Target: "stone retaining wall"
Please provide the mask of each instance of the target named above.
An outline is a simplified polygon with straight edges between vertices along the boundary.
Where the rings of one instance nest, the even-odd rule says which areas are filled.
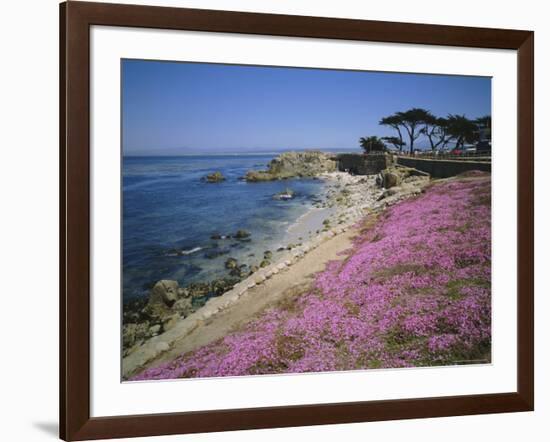
[[[365,154],[359,153],[344,153],[336,156],[338,170],[344,172],[349,172],[355,175],[374,175],[387,168],[391,164],[391,159],[389,155],[382,153]]]
[[[467,171],[476,170],[487,172],[491,172],[491,163],[487,162],[460,160],[443,160],[427,159],[407,157],[399,156],[401,157],[397,157],[397,164],[404,166],[411,167],[424,172],[429,173],[432,178],[446,178],[454,176]]]

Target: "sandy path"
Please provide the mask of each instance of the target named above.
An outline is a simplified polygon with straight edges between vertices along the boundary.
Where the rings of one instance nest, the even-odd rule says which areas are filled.
[[[328,240],[307,254],[304,258],[270,278],[263,283],[250,289],[232,305],[204,321],[190,333],[172,344],[171,348],[147,364],[143,369],[156,366],[161,363],[171,361],[180,355],[208,344],[226,335],[240,326],[256,318],[263,311],[283,301],[291,299],[308,289],[315,273],[323,270],[328,261],[345,258],[337,254],[351,247],[355,230],[351,229]]]

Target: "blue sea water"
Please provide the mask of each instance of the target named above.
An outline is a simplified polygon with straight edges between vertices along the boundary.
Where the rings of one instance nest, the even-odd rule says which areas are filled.
[[[270,154],[252,155],[185,156],[173,157],[123,157],[123,300],[146,296],[152,284],[161,279],[175,279],[183,286],[191,282],[208,281],[228,275],[224,265],[226,259],[231,256],[248,265],[259,264],[265,250],[273,251],[284,245],[288,226],[310,209],[323,188],[323,181],[313,179],[297,179],[257,183],[248,183],[241,179],[248,170],[265,168],[274,155]],[[232,239],[212,240],[212,234],[230,235],[243,228],[251,233],[249,242]],[[208,183],[200,178],[214,171],[221,171],[227,180],[220,183]],[[288,201],[275,200],[272,196],[288,187],[295,191],[295,198]]]

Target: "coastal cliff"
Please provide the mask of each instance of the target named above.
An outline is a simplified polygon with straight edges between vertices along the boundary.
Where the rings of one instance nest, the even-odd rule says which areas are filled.
[[[251,182],[268,181],[292,178],[295,177],[314,177],[323,173],[336,171],[337,164],[333,155],[319,151],[307,151],[303,152],[286,152],[281,154],[272,160],[269,164],[267,170],[253,171],[248,171],[245,177],[246,181]]]

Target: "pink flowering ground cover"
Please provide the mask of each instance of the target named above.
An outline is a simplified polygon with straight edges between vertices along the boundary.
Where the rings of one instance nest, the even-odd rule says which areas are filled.
[[[186,354],[169,363],[146,370],[132,380],[165,379],[191,377],[229,376],[442,365],[489,362],[491,341],[491,238],[490,177],[470,173],[469,177],[434,184],[418,197],[404,201],[378,214],[369,215],[362,223],[360,233],[343,261],[330,262],[324,271],[317,275],[311,289],[285,304],[264,313],[261,317],[218,341]]]

